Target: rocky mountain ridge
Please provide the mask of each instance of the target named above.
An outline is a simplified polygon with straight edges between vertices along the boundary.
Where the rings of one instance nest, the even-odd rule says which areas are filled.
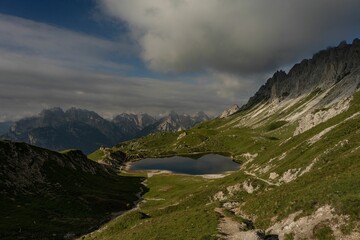
[[[314,55],[312,59],[304,60],[293,67],[288,74],[282,71],[278,71],[258,90],[254,96],[249,99],[248,103],[242,106],[240,110],[248,110],[247,115],[237,119],[237,126],[256,126],[263,125],[269,118],[277,113],[278,121],[297,125],[293,135],[299,134],[312,128],[347,110],[355,92],[360,89],[360,39],[355,39],[351,45],[344,42],[337,46],[321,51]]]
[[[341,81],[343,97],[349,97],[354,91],[360,87],[358,81],[351,81],[355,76],[357,79],[360,69],[360,39],[354,39],[352,44],[348,44],[344,41],[340,43],[337,47],[330,47],[317,53],[310,59],[305,59],[299,63],[294,65],[288,73],[281,70],[276,72],[249,100],[241,109],[248,109],[256,105],[267,101],[272,102],[280,102],[286,100],[293,99],[316,90],[327,90]],[[334,92],[331,97],[335,97],[336,93]],[[343,88],[349,88],[349,91]],[[352,82],[350,85],[348,82]]]
[[[187,129],[201,122],[210,119],[205,113],[200,113],[193,116],[171,112],[168,116],[158,119],[149,115],[144,113],[140,114],[127,113],[123,113],[117,116],[112,120],[107,120],[103,118],[95,112],[83,109],[71,108],[65,111],[60,108],[45,109],[37,116],[22,119],[12,124],[8,132],[2,135],[2,138],[18,141],[22,141],[30,144],[55,150],[72,149],[80,149],[86,153],[90,153],[102,146],[112,146],[120,142],[143,136],[150,133],[161,131],[168,131],[173,132],[182,129]]]

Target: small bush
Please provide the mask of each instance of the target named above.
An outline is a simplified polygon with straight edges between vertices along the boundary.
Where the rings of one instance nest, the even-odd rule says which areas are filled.
[[[318,240],[335,240],[332,229],[328,226],[323,224],[318,224],[320,225],[315,226],[313,231],[314,237]]]
[[[267,127],[267,131],[271,131],[277,129],[281,127],[287,123],[289,122],[282,120],[281,121],[277,121],[272,123]]]

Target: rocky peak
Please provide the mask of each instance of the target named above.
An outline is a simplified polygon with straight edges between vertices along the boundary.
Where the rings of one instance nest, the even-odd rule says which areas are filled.
[[[113,121],[114,123],[119,124],[126,125],[126,126],[138,129],[142,129],[147,126],[155,122],[157,120],[156,119],[148,114],[144,113],[137,113],[139,114],[131,113],[122,113],[114,118]]]
[[[104,119],[96,113],[95,112],[84,109],[81,109],[72,107],[65,112],[65,114],[68,120],[73,121],[103,121]]]
[[[233,105],[222,113],[219,117],[220,118],[226,118],[234,114],[240,110],[239,106],[236,104]]]
[[[44,110],[40,113],[38,119],[37,117],[36,125],[39,126],[56,126],[62,122],[65,118],[64,112],[61,108],[57,107],[53,108]],[[33,118],[29,118],[28,120],[29,120]]]
[[[203,111],[199,111],[201,112],[198,112],[194,114],[191,116],[194,121],[199,123],[201,122],[210,120],[209,116],[207,116]]]
[[[138,125],[142,127],[141,128],[147,127],[149,125],[154,123],[155,121],[156,123],[156,119],[148,114],[144,113],[142,113],[137,115],[138,121]]]
[[[171,119],[175,119],[179,117],[179,116],[176,112],[172,110],[172,112],[171,110],[167,117]]]
[[[46,109],[42,110],[39,115],[41,117],[55,116],[61,116],[65,113],[64,112],[60,107],[53,107],[55,108]]]

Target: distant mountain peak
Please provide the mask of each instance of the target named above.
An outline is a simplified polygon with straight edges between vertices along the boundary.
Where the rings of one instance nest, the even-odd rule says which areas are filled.
[[[140,134],[145,135],[156,132],[175,132],[185,130],[190,128],[204,121],[206,121],[210,119],[204,112],[200,112],[192,115],[191,116],[187,114],[179,114],[174,111],[170,111],[168,115],[164,116],[158,120],[154,123],[143,129],[142,133]]]

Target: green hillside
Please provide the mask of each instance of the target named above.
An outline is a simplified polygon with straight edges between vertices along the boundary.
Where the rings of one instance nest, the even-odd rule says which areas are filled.
[[[360,129],[360,91],[353,96],[348,109],[304,132],[294,135],[298,120],[292,122],[284,119],[305,107],[322,93],[313,92],[300,100],[269,115],[259,116],[252,122],[247,120],[258,111],[259,106],[236,114],[224,119],[217,119],[204,123],[184,132],[155,134],[133,141],[120,144],[109,150],[114,152],[119,151],[125,152],[128,159],[173,155],[183,155],[195,153],[221,152],[230,154],[234,159],[242,164],[241,170],[220,179],[208,179],[183,175],[158,175],[148,178],[147,185],[150,190],[144,196],[145,201],[139,207],[109,223],[104,230],[87,235],[85,239],[116,239],[120,235],[125,239],[215,239],[225,237],[221,232],[221,222],[237,224],[241,232],[264,233],[262,240],[269,234],[276,234],[282,239],[338,239],[340,235],[345,239],[356,239],[359,230],[360,214]],[[292,227],[284,228],[287,224],[281,222],[285,219],[298,224],[297,228]],[[309,231],[300,229],[311,225]],[[220,191],[224,197],[216,197]]]

